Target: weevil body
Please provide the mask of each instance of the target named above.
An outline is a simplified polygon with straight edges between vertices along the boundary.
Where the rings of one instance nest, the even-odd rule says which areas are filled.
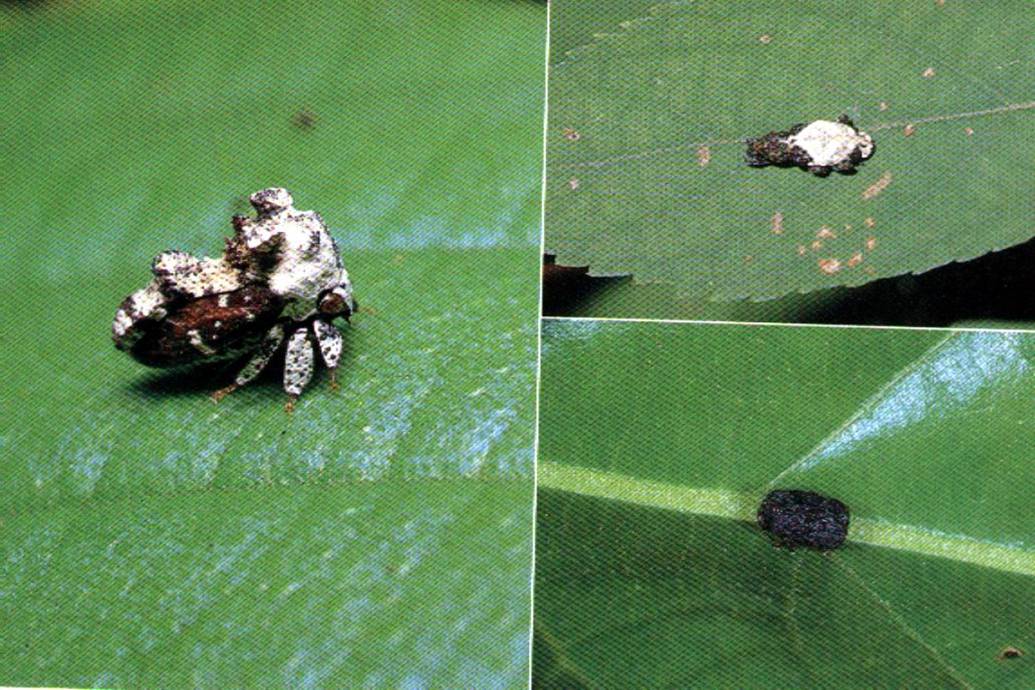
[[[746,162],[752,166],[760,167],[770,165],[785,167],[796,166],[822,177],[835,171],[846,174],[854,173],[858,165],[873,155],[874,145],[872,138],[866,133],[857,129],[851,119],[843,115],[836,121],[818,120],[811,123],[800,123],[785,131],[774,131],[764,136],[747,140]]]
[[[114,345],[145,365],[161,367],[232,358],[251,354],[231,385],[213,394],[216,400],[257,377],[286,342],[283,386],[293,403],[312,377],[315,362],[314,341],[331,373],[332,386],[342,350],[342,336],[332,322],[339,317],[347,321],[356,308],[352,286],[335,242],[317,212],[295,210],[291,195],[282,188],[268,188],[255,193],[249,199],[257,214],[254,218],[236,215],[233,219],[234,235],[226,240],[225,254],[218,258],[198,258],[181,251],[165,251],[152,261],[153,281],[124,300],[116,312],[112,328]]]

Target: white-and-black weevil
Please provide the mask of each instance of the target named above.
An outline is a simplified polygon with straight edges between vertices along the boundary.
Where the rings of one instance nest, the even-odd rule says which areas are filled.
[[[827,176],[832,171],[848,174],[854,173],[859,164],[873,155],[874,145],[872,138],[865,132],[858,130],[850,118],[843,114],[835,121],[819,120],[809,123],[799,123],[785,131],[773,131],[763,136],[747,140],[746,161],[749,165],[759,167],[771,165],[783,167],[797,166],[818,176]]]
[[[153,259],[151,284],[126,298],[116,312],[112,328],[115,346],[147,366],[166,367],[232,358],[251,353],[232,384],[212,394],[215,401],[257,377],[286,341],[283,386],[289,397],[289,411],[311,378],[315,362],[313,338],[330,372],[332,387],[342,351],[342,335],[332,321],[340,317],[347,321],[356,308],[351,285],[337,246],[318,213],[294,209],[292,196],[283,188],[269,188],[254,193],[249,199],[257,214],[255,218],[237,215],[232,220],[234,235],[226,240],[225,254],[218,258],[199,258],[182,251],[165,251]]]

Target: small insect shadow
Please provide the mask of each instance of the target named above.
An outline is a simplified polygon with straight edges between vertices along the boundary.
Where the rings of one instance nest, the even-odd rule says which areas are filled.
[[[209,394],[232,381],[236,365],[224,363],[216,364],[202,364],[158,370],[150,369],[141,371],[141,376],[129,383],[127,387],[132,393],[145,398],[191,396],[201,396]],[[251,385],[262,385],[266,372]]]

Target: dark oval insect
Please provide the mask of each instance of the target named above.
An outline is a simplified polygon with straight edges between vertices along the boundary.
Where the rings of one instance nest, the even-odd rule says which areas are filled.
[[[760,527],[769,533],[776,545],[789,548],[804,547],[822,550],[831,550],[840,547],[846,539],[849,522],[849,508],[840,501],[805,490],[775,490],[768,493],[760,505],[757,514],[757,520]]]

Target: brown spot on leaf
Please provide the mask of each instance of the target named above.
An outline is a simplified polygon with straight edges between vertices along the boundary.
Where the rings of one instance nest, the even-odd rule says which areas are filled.
[[[304,131],[310,131],[316,126],[317,118],[315,113],[308,109],[303,109],[296,112],[292,118],[292,124],[297,128]]]
[[[971,136],[974,134],[974,130],[970,127],[965,127],[964,131],[967,136]]]
[[[804,256],[807,252],[807,248],[803,245],[798,245],[797,250],[797,254],[800,256]]]
[[[777,211],[772,217],[771,224],[772,233],[778,235],[782,234],[784,231],[783,223],[784,217],[781,212]]]
[[[562,133],[565,139],[572,141],[578,141],[581,137],[579,132],[572,128],[565,128]]]
[[[745,264],[748,264],[753,262],[753,256],[749,255],[746,255],[743,260]]]
[[[933,67],[928,67],[923,71],[921,76],[925,78],[932,78],[936,73]]]
[[[697,149],[697,157],[698,163],[700,167],[704,167],[708,165],[711,159],[711,155],[710,150],[708,146],[702,146]]]
[[[877,241],[876,238],[871,236],[872,237],[867,238],[865,246],[868,251],[873,251],[877,245]]]
[[[836,233],[830,228],[824,225],[820,229],[817,233],[816,237],[820,239],[833,238],[837,237]]]
[[[871,228],[875,227],[876,223],[873,217],[868,217],[864,220],[864,224],[865,224],[867,228]]]
[[[816,240],[812,242],[810,246],[813,251],[817,251],[823,247],[823,242],[819,240]]]
[[[874,267],[868,266],[863,269],[866,274],[871,276],[876,274],[876,270]]]
[[[571,190],[577,190],[580,185],[578,178],[573,178],[569,180],[568,185]]]
[[[818,265],[821,272],[828,275],[832,275],[838,272],[842,269],[842,264],[840,260],[835,258],[818,259]]]
[[[869,186],[861,193],[864,200],[868,200],[876,197],[887,188],[892,180],[892,173],[889,171],[885,171],[878,180]]]
[[[1002,660],[1023,657],[1023,651],[1013,646],[1006,647],[997,655],[997,659]]]
[[[768,44],[772,41],[772,37],[768,34],[764,34],[759,37],[759,41],[764,44]]]
[[[916,129],[915,125],[911,123],[905,126],[903,130],[903,135],[907,137],[911,136],[915,133]]]
[[[888,110],[889,106],[887,102],[883,101],[882,100],[879,104],[879,109],[880,111],[884,111]]]
[[[847,262],[847,267],[854,267],[863,262],[863,256],[861,252],[857,252],[851,256]]]

